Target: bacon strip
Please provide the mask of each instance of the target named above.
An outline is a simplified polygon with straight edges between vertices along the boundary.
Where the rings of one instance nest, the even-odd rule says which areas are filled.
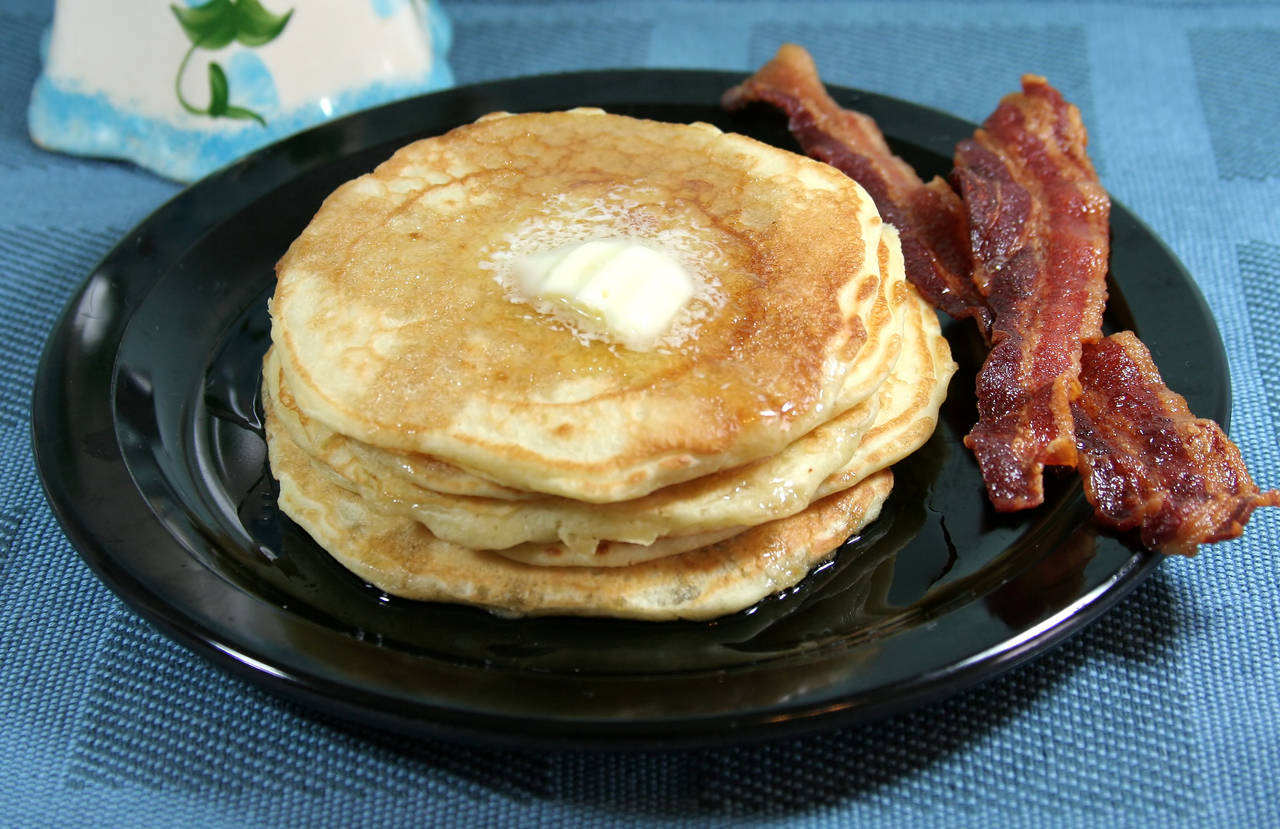
[[[1195,554],[1198,545],[1237,537],[1257,506],[1280,506],[1280,491],[1258,492],[1235,446],[1214,421],[1193,418],[1183,398],[1166,388],[1145,347],[1130,331],[1099,340],[1109,242],[1109,201],[1085,152],[1087,139],[1077,111],[1040,77],[1026,76],[1023,94],[1007,97],[974,138],[958,145],[956,179],[966,197],[961,216],[972,229],[973,244],[956,237],[956,195],[939,179],[923,186],[907,164],[892,154],[872,118],[839,108],[826,94],[807,51],[787,44],[760,72],[723,96],[729,109],[760,99],[786,110],[790,127],[810,155],[840,168],[866,188],[887,220],[898,224],[906,248],[907,227],[925,253],[916,257],[915,285],[932,303],[954,317],[972,317],[983,327],[999,316],[990,333],[1005,354],[984,366],[978,391],[986,384],[989,414],[1009,413],[1015,427],[1004,448],[988,451],[983,477],[1014,480],[1025,470],[1023,443],[1054,449],[1048,454],[1078,469],[1099,524],[1121,531],[1139,530],[1145,546],[1168,553]],[[1034,363],[1043,356],[1066,362],[1066,372],[1050,376]],[[969,265],[957,262],[958,254],[972,249],[978,262],[971,282]],[[1038,492],[1044,462],[1031,463]],[[1063,428],[1070,430],[1070,451],[1063,451]],[[933,277],[918,265],[922,261],[932,262]],[[1038,379],[1039,399],[1027,392]],[[1016,415],[1018,405],[1028,406],[1023,420]],[[998,461],[1013,458],[1012,473]]]
[[[970,277],[972,269],[967,220],[959,198],[945,180],[936,177],[926,186],[909,164],[893,154],[874,120],[863,114],[841,108],[827,93],[810,54],[800,46],[785,43],[771,61],[740,85],[727,91],[721,100],[727,109],[739,109],[756,100],[777,106],[788,115],[789,128],[808,155],[836,167],[861,184],[871,196],[883,218],[898,229],[901,239],[907,277],[930,303],[955,318],[974,318],[987,337],[993,315]]]
[[[974,256],[974,282],[982,289],[995,313],[991,340],[994,345],[977,379],[979,421],[965,441],[977,457],[990,498],[998,511],[1013,511],[1043,503],[1043,470],[1046,465],[1076,465],[1076,450],[1070,402],[1078,396],[1081,346],[1100,339],[1109,251],[1109,200],[1086,153],[1087,136],[1077,110],[1039,76],[1023,76],[1023,92],[1007,96],[974,136],[957,145],[954,180],[958,183],[969,217]]]
[[[1099,523],[1121,531],[1139,529],[1144,546],[1167,553],[1194,554],[1198,545],[1238,537],[1257,506],[1280,506],[1280,490],[1261,493],[1249,475],[1239,451],[1214,421],[1194,418],[1182,397],[1166,387],[1146,348],[1132,332],[1121,332],[1083,349],[1084,392],[1072,405],[1079,455],[1078,469],[1084,480],[1086,496],[1095,508]]]

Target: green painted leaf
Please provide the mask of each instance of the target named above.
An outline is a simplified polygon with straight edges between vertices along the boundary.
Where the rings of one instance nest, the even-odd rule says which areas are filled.
[[[209,65],[210,99],[207,114],[215,118],[225,115],[228,109],[229,93],[229,86],[225,73],[219,64],[212,61]]]
[[[267,122],[257,113],[242,107],[228,106],[223,117],[248,120],[253,120],[265,127]]]
[[[213,50],[220,49],[230,44],[236,38],[238,26],[238,16],[235,0],[212,0],[203,6],[186,8],[171,4],[171,9],[191,42],[199,48]]]
[[[175,81],[175,92],[182,107],[192,114],[256,121],[265,127],[266,122],[260,115],[248,109],[231,105],[229,85],[225,72],[217,62],[211,62],[208,67],[210,93],[208,108],[202,110],[187,100],[182,94],[181,81],[192,55],[198,49],[219,50],[236,40],[248,47],[256,47],[274,40],[284,29],[293,13],[292,9],[280,16],[268,12],[258,0],[212,0],[200,6],[189,8],[171,4],[171,9],[192,44],[180,63]]]
[[[281,15],[275,15],[267,11],[258,0],[233,0],[237,10],[237,20],[236,39],[243,44],[250,47],[262,45],[275,39],[284,29],[292,15],[293,9]]]

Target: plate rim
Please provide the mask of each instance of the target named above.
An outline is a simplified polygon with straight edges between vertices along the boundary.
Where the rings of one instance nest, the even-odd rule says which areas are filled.
[[[291,674],[180,611],[171,600],[135,578],[104,549],[101,536],[86,525],[57,470],[55,454],[60,451],[50,433],[50,407],[57,394],[59,341],[69,336],[75,310],[99,278],[112,279],[111,264],[148,227],[216,188],[235,187],[247,179],[263,192],[244,204],[318,168],[288,162],[291,147],[410,106],[442,106],[458,98],[512,95],[533,84],[580,85],[627,79],[665,79],[669,89],[675,79],[699,78],[706,85],[738,82],[746,73],[679,69],[620,69],[531,76],[456,88],[388,104],[315,127],[258,151],[177,193],[126,234],[85,277],[57,318],[41,353],[31,405],[31,435],[41,487],[60,525],[82,559],[118,597],[171,638],[223,668],[282,696],[345,719],[447,739],[507,746],[547,748],[646,749],[716,745],[788,736],[877,718],[950,695],[998,675],[1056,647],[1112,608],[1157,569],[1163,557],[1139,550],[1109,580],[1038,625],[936,675],[914,677],[893,687],[899,693],[877,700],[846,699],[843,704],[767,711],[768,716],[712,715],[695,718],[700,727],[690,732],[688,720],[649,720],[568,722],[479,714],[436,706],[443,716],[435,719],[420,716],[429,703],[417,702],[418,717],[369,710],[331,693],[322,677]],[[1225,396],[1218,419],[1225,427],[1230,410],[1230,382],[1220,329],[1195,281],[1163,240],[1121,205],[1121,209],[1180,269],[1183,282],[1199,306],[1195,310],[1216,334]],[[972,129],[976,126],[943,112],[900,99],[846,87],[830,86],[837,101],[880,100]],[[115,398],[117,364],[112,362],[108,395]],[[651,100],[630,103],[710,103],[704,99],[696,101]],[[162,270],[147,287],[147,293],[163,275]]]

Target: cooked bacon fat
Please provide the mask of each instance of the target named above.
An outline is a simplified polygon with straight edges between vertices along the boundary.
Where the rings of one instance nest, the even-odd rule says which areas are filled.
[[[959,184],[969,218],[974,262],[973,278],[993,308],[992,349],[977,379],[979,421],[965,441],[977,458],[995,509],[1010,512],[1043,503],[1043,470],[1046,465],[1075,466],[1076,451],[1070,403],[1079,393],[1080,345],[1100,339],[1109,251],[1109,200],[1086,154],[1087,137],[1077,110],[1039,76],[1023,77],[1023,92],[1007,96],[975,135],[957,145],[954,179]]]
[[[795,44],[784,44],[773,59],[740,85],[727,91],[722,100],[727,109],[738,109],[754,101],[766,102],[786,112],[789,129],[808,155],[836,167],[862,185],[872,197],[882,217],[899,230],[908,278],[931,304],[955,318],[974,318],[986,338],[992,318],[985,300],[973,284],[967,220],[960,199],[943,178],[936,178],[925,185],[911,166],[892,152],[875,121],[866,115],[841,108],[826,91],[810,53]]]
[[[1280,506],[1280,491],[1259,492],[1244,464],[1239,451],[1214,421],[1193,417],[1182,397],[1166,387],[1145,346],[1130,332],[1122,332],[1085,347],[1083,357],[1084,393],[1072,404],[1079,454],[1078,469],[1084,481],[1086,495],[1102,524],[1123,531],[1139,529],[1144,546],[1168,553],[1195,554],[1198,545],[1238,537],[1257,506]]]

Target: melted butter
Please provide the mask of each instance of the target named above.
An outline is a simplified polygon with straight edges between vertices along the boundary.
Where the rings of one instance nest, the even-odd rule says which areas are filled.
[[[601,329],[622,344],[637,350],[649,349],[670,328],[674,319],[694,295],[693,280],[676,257],[660,249],[627,239],[611,238],[573,243],[517,260],[514,265],[524,293],[533,298],[560,304],[578,315],[593,328]]]
[[[739,288],[751,277],[749,248],[714,222],[696,200],[677,198],[668,187],[577,181],[564,184],[565,191],[540,200],[503,222],[497,222],[475,252],[479,268],[490,272],[508,301],[533,308],[540,329],[566,333],[584,347],[598,342],[618,351],[645,352],[672,355],[694,346],[701,339],[703,326],[722,315],[732,286]],[[686,299],[653,342],[644,345],[642,336],[628,342],[610,330],[599,310],[575,308],[566,301],[548,300],[530,292],[520,271],[526,263],[602,241],[646,248],[640,256],[656,253],[674,260],[692,285],[692,297]],[[732,328],[733,318],[723,319],[721,329]],[[561,349],[562,356],[575,350]],[[728,275],[730,285],[721,282]]]

